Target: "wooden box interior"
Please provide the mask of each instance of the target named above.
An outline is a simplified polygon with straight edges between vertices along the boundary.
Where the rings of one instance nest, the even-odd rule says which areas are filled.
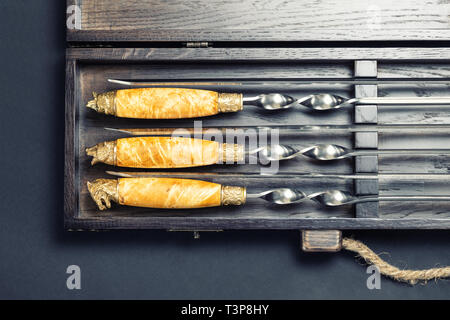
[[[250,200],[245,206],[212,208],[193,210],[162,210],[117,206],[104,212],[97,210],[87,191],[86,182],[98,178],[107,178],[106,170],[125,171],[145,171],[123,168],[116,168],[101,164],[92,166],[83,149],[96,143],[127,136],[103,128],[172,127],[194,127],[194,121],[201,121],[203,127],[244,127],[327,124],[353,124],[353,107],[325,113],[304,112],[296,110],[269,112],[250,107],[239,113],[225,114],[199,119],[173,120],[143,120],[121,119],[96,113],[84,107],[94,91],[100,92],[127,87],[107,82],[107,79],[144,79],[157,82],[169,82],[187,80],[220,80],[227,79],[237,82],[232,85],[215,85],[198,87],[225,92],[241,92],[249,95],[261,93],[282,92],[298,97],[314,93],[329,92],[349,97],[354,95],[354,86],[346,84],[297,85],[294,79],[353,78],[354,60],[344,55],[356,58],[364,53],[349,50],[338,58],[331,48],[327,53],[314,55],[312,49],[270,49],[278,52],[275,56],[268,51],[258,57],[258,49],[242,49],[240,59],[233,59],[237,49],[191,49],[173,48],[131,49],[121,48],[115,49],[101,48],[93,49],[71,48],[68,52],[68,83],[66,125],[66,155],[73,142],[73,152],[66,157],[73,157],[74,167],[65,173],[73,172],[73,185],[72,204],[66,202],[66,226],[70,228],[95,229],[122,228],[155,228],[203,230],[250,228],[275,229],[301,229],[426,228],[450,228],[450,202],[410,202],[380,203],[378,218],[356,218],[352,206],[329,209],[310,203],[282,207],[270,205],[261,200]],[[275,187],[295,187],[307,193],[330,189],[354,190],[353,180],[317,179],[306,179],[297,175],[310,173],[351,174],[355,171],[353,159],[321,163],[301,158],[280,163],[277,176],[260,175],[261,167],[255,164],[219,165],[187,169],[171,170],[171,176],[201,179],[232,185],[246,186],[251,193]],[[430,78],[450,78],[450,65],[445,57],[434,59],[378,59],[378,78],[403,78],[407,79]],[[450,113],[438,106],[416,106],[412,108],[385,106],[379,110],[379,124],[450,124]],[[379,156],[379,173],[448,173],[450,162],[447,156]],[[447,148],[450,141],[449,134],[418,134],[379,134],[379,148]],[[440,181],[380,179],[380,194],[450,194],[449,182]],[[353,148],[353,134],[310,134],[286,132],[280,129],[280,143],[303,147],[319,143],[334,143]],[[448,84],[379,84],[378,89],[379,96],[442,96],[448,93]],[[408,55],[405,49],[390,50],[391,54]],[[250,80],[257,84],[245,84]],[[424,47],[425,56],[429,49]]]

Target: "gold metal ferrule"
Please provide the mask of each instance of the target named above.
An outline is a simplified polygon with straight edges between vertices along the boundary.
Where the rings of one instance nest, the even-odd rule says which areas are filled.
[[[218,100],[218,110],[220,113],[231,112],[235,112],[239,111],[243,109],[243,96],[242,94],[230,93],[219,93]]]
[[[87,182],[87,187],[90,194],[92,198],[95,202],[100,210],[104,210],[111,207],[111,201],[119,203],[118,180],[116,179],[97,179],[92,182]]]
[[[94,146],[86,149],[86,154],[93,157],[91,162],[91,166],[97,163],[103,163],[111,165],[116,165],[116,145],[117,145],[116,141],[105,141]]]
[[[222,163],[236,163],[240,162],[244,160],[244,146],[239,144],[235,144],[223,143],[221,146],[221,153],[219,156],[219,161]]]
[[[116,115],[115,101],[116,91],[111,91],[99,94],[93,91],[93,95],[94,99],[89,101],[86,106],[87,107],[92,109],[100,113],[102,113],[110,115]]]
[[[246,188],[242,187],[230,186],[222,186],[221,191],[221,204],[225,206],[230,205],[241,205],[245,204],[246,200]]]

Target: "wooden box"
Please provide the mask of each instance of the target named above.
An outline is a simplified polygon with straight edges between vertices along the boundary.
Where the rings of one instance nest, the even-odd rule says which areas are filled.
[[[450,229],[450,202],[387,202],[330,209],[310,203],[282,207],[269,205],[262,200],[251,200],[245,206],[212,208],[193,210],[162,210],[116,206],[104,212],[97,210],[87,191],[86,181],[107,176],[106,170],[125,171],[144,171],[91,164],[83,149],[99,142],[126,136],[103,128],[137,128],[194,127],[194,121],[202,120],[202,127],[238,127],[255,128],[265,126],[280,126],[280,142],[298,147],[321,143],[334,143],[353,148],[449,148],[450,133],[424,133],[419,131],[406,134],[358,133],[303,133],[287,130],[288,126],[310,125],[397,124],[450,124],[449,109],[434,106],[350,108],[324,113],[285,110],[277,113],[250,108],[236,114],[225,114],[199,119],[171,120],[142,120],[122,119],[95,113],[84,106],[93,93],[128,87],[111,83],[107,79],[128,79],[171,84],[177,86],[176,82],[211,82],[210,85],[184,85],[226,92],[241,92],[248,95],[261,93],[282,92],[298,98],[312,93],[329,92],[349,97],[369,95],[390,96],[449,96],[450,73],[449,20],[445,6],[438,1],[382,1],[373,6],[366,2],[344,1],[331,4],[313,1],[183,1],[67,0],[69,14],[79,12],[81,21],[75,28],[67,30],[65,141],[65,227],[72,230],[125,229],[213,230],[236,229],[299,229],[303,230],[356,229]],[[427,157],[406,155],[370,157],[319,163],[301,158],[280,163],[277,175],[262,175],[260,166],[253,164],[212,166],[159,172],[173,176],[194,178],[248,187],[249,193],[275,187],[294,187],[308,193],[330,189],[348,190],[360,194],[368,193],[391,194],[450,194],[450,180],[424,180],[417,178],[344,179],[302,178],[301,173],[343,174],[439,173],[447,174],[450,167],[450,157],[441,155]]]

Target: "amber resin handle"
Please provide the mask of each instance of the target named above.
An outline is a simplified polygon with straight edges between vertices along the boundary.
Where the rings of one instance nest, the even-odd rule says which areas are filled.
[[[235,163],[244,160],[244,151],[242,145],[234,144],[223,144],[213,141],[199,139],[176,137],[133,137],[103,142],[86,149],[87,155],[92,156],[91,164],[95,164],[101,162],[108,164],[122,167],[145,168],[178,168],[211,165],[218,163]]]
[[[167,119],[190,118],[209,116],[224,112],[235,112],[243,109],[243,105],[242,94],[228,93],[220,93],[208,90],[175,88],[139,88],[135,89],[126,89],[108,92],[100,94],[93,93],[94,99],[88,102],[87,107],[93,109],[98,112],[126,118],[157,119]]]
[[[246,197],[246,189],[242,187],[226,186],[214,183],[198,180],[167,178],[122,178],[118,179],[98,179],[92,182],[87,182],[88,189],[92,197],[101,211],[111,207],[111,200],[122,205],[153,208],[176,209],[189,209],[210,207],[214,207],[224,205],[241,205],[245,203]]]

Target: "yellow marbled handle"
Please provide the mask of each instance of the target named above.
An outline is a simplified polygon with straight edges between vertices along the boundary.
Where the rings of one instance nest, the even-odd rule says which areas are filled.
[[[207,90],[176,88],[139,88],[135,89],[125,89],[98,94],[94,93],[94,99],[88,102],[87,107],[91,108],[101,113],[116,115],[116,117],[150,119],[167,119],[190,118],[209,116],[222,112],[235,112],[243,109],[242,94],[222,93]]]
[[[239,187],[223,186],[219,184],[198,180],[167,178],[122,178],[118,179],[98,179],[92,182],[88,182],[88,189],[93,199],[101,211],[111,206],[111,200],[123,205],[153,208],[176,209],[180,209],[212,207],[224,205],[241,205],[245,203],[246,196],[246,192],[245,188]]]
[[[176,137],[134,137],[132,138],[125,138],[112,141],[103,142],[86,149],[87,154],[93,157],[91,164],[101,162],[122,167],[145,168],[178,168],[210,165],[220,163],[235,163],[244,160],[244,151],[242,145],[232,144],[223,144],[213,141],[199,139]]]

